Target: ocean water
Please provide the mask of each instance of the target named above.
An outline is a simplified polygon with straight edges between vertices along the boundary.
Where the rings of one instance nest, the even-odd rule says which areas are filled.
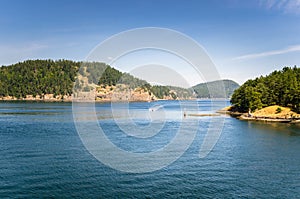
[[[137,173],[121,171],[113,168],[95,158],[87,149],[80,138],[75,126],[71,103],[0,103],[0,198],[145,198],[300,198],[300,127],[296,125],[252,122],[242,121],[226,116],[216,116],[223,121],[222,132],[218,141],[211,152],[204,158],[199,158],[199,150],[210,127],[211,117],[183,117],[183,112],[190,113],[211,113],[230,102],[214,102],[202,100],[195,103],[183,102],[183,105],[176,101],[144,102],[138,102],[127,104],[103,104],[99,103],[95,105],[97,121],[110,141],[120,149],[134,153],[150,153],[164,148],[171,140],[175,138],[179,128],[182,127],[187,137],[191,131],[197,129],[190,144],[175,161],[157,170]],[[130,168],[135,165],[140,166],[143,172],[142,164],[128,160],[123,162],[122,168]],[[120,158],[110,155],[110,151],[106,151],[108,161]],[[176,152],[176,148],[167,154],[170,158]],[[154,162],[147,162],[148,168],[155,167]],[[92,114],[86,108],[83,114]],[[152,126],[153,132],[148,131]]]

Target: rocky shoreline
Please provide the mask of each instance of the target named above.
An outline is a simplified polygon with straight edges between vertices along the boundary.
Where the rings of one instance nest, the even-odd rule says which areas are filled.
[[[139,87],[135,88],[129,88],[127,85],[121,84],[114,86],[97,86],[89,91],[85,92],[81,91],[77,93],[75,91],[73,95],[57,95],[51,94],[35,95],[26,95],[26,97],[19,98],[11,96],[0,97],[0,101],[27,101],[50,102],[72,102],[73,100],[77,101],[86,102],[92,102],[92,101],[105,103],[112,102],[145,102],[161,100],[183,100],[180,98],[173,98],[172,93],[176,93],[175,91],[171,90],[169,94],[170,95],[166,95],[161,98],[163,99],[159,98],[149,91]]]
[[[294,118],[288,119],[277,118],[263,117],[256,117],[244,115],[243,115],[239,116],[240,121],[241,120],[252,121],[258,121],[269,122],[286,123],[299,123],[300,121],[300,119],[292,119]]]
[[[47,94],[43,95],[35,95],[37,96],[30,95],[26,95],[26,97],[24,98],[17,98],[12,96],[8,96],[2,97],[1,96],[0,101],[12,102],[21,101],[26,101],[31,102],[29,101],[42,102],[72,102],[72,96],[66,95],[63,96],[61,95],[54,96],[54,94]]]
[[[62,98],[64,99],[58,98],[44,98],[46,99],[40,98],[24,98],[6,97],[0,98],[0,103],[1,101],[4,102],[46,102],[44,103],[51,102],[64,102],[68,103],[73,102],[72,96],[68,96],[67,98]],[[75,100],[75,101],[80,102],[88,102],[105,103],[116,102],[116,100],[105,99],[94,99],[96,100],[89,99]],[[117,100],[119,102],[149,102],[149,100],[141,100],[136,99],[132,100]],[[150,100],[153,101],[159,101],[159,99],[155,100]]]

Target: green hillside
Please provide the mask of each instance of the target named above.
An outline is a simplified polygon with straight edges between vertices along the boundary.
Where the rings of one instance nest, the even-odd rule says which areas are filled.
[[[242,112],[247,112],[249,109],[253,111],[259,109],[269,106],[273,105],[277,105],[285,107],[289,107],[293,110],[299,113],[300,111],[300,68],[294,67],[285,67],[279,71],[275,71],[270,74],[266,76],[262,76],[253,80],[249,80],[244,83],[240,88],[235,91],[231,98],[231,102],[235,108]]]
[[[29,61],[20,62],[16,64],[5,66],[0,67],[0,97],[11,96],[18,98],[24,98],[29,95],[37,96],[35,95],[43,96],[44,94],[65,95],[71,95],[72,93],[73,85],[80,63],[66,60],[60,60],[56,61],[50,60],[27,60]]]
[[[205,83],[201,83],[191,88],[195,91],[197,98],[229,98],[238,87],[239,89],[239,84],[231,80],[217,80],[219,81],[214,81]],[[224,91],[223,89],[224,87]],[[225,94],[224,92],[225,90]]]
[[[65,60],[59,60],[55,61],[51,60],[30,60],[21,62],[7,66],[0,67],[0,97],[12,96],[23,100],[27,95],[38,96],[42,97],[47,94],[54,94],[54,96],[58,96],[71,95],[73,91],[73,86],[81,91],[89,91],[92,87],[89,85],[114,86],[118,84],[126,84],[130,89],[141,88],[155,95],[159,100],[166,96],[170,96],[174,99],[177,99],[177,95],[167,86],[152,86],[147,82],[137,78],[127,73],[123,73],[115,69],[104,63],[94,62],[77,62]],[[86,85],[83,80],[84,78],[87,78]],[[78,78],[78,73],[81,77],[81,79]],[[180,95],[184,95],[180,91]]]
[[[51,60],[30,60],[7,66],[0,67],[0,98],[10,96],[19,99],[24,99],[27,95],[38,96],[42,97],[47,94],[52,94],[55,96],[70,96],[73,91],[73,86],[81,91],[88,91],[92,89],[92,85],[104,86],[114,86],[118,84],[124,84],[130,89],[141,88],[160,99],[168,98],[169,99],[189,99],[197,97],[202,98],[216,97],[217,98],[222,97],[220,89],[220,83],[223,83],[226,91],[226,97],[230,96],[238,86],[234,81],[227,80],[212,82],[205,84],[200,84],[188,89],[172,86],[167,86],[151,85],[147,82],[137,78],[127,73],[124,73],[117,70],[104,63],[94,62],[78,62],[66,60],[59,60],[55,61]],[[207,87],[211,88],[212,93],[209,93]]]
[[[151,89],[151,85],[147,82],[143,80],[137,78],[127,73],[123,73],[112,67],[104,63],[94,62],[79,62],[80,66],[79,73],[82,77],[87,77],[88,79],[88,83],[91,84],[106,86],[106,85],[110,86],[114,86],[118,84],[124,84],[133,89],[133,88],[142,87],[146,89]],[[80,80],[76,79],[75,84],[75,85],[79,86],[83,86],[84,85],[78,81]]]
[[[74,83],[76,88],[87,91],[90,89],[88,85],[91,84],[108,86],[119,84],[125,84],[131,88],[141,87],[146,89],[155,93],[157,89],[152,87],[150,84],[143,80],[138,79],[127,73],[123,73],[103,63],[93,62],[84,63],[86,62],[78,62],[66,60],[59,60],[55,61],[51,60],[29,60],[27,61],[21,62],[7,66],[0,67],[0,97],[12,96],[19,99],[26,98],[26,95],[39,96],[43,96],[46,94],[54,94],[54,96],[62,96],[66,95],[70,96],[72,94]],[[88,84],[84,84],[77,77],[78,74],[88,79]],[[80,87],[85,86],[84,89]]]

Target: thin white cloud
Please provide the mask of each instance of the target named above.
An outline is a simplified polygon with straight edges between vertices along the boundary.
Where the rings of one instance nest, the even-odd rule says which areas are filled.
[[[282,11],[284,13],[300,14],[300,0],[259,0],[259,2],[261,6],[267,8],[265,9],[270,9]]]
[[[261,3],[261,5],[265,6],[267,9],[271,9],[276,3],[278,1],[272,0],[262,0]]]
[[[295,0],[291,1],[291,0],[285,5],[285,11],[295,13],[300,14],[300,0]]]
[[[284,54],[297,51],[300,51],[300,45],[296,45],[294,46],[290,46],[286,48],[278,50],[268,51],[259,53],[249,54],[244,55],[233,58],[232,60],[239,60],[252,59],[264,57],[275,55]]]
[[[277,9],[280,9],[284,7],[288,1],[289,0],[282,0],[278,2],[277,5]]]

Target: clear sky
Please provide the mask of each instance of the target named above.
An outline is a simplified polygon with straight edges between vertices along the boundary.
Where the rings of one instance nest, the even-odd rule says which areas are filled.
[[[203,46],[216,65],[221,77],[235,80],[240,84],[248,79],[267,74],[276,69],[280,69],[284,66],[300,65],[300,0],[222,0],[118,0],[102,0],[77,0],[0,0],[0,65],[5,65],[29,59],[62,59],[83,60],[94,47],[108,37],[119,32],[134,28],[149,27],[160,27],[174,29],[191,37]]]

